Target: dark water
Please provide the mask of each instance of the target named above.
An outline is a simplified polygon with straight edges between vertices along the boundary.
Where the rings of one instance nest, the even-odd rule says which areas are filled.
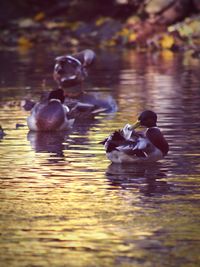
[[[200,153],[200,77],[199,73],[200,61],[191,57],[190,52],[183,54],[174,54],[168,51],[156,54],[138,53],[131,51],[99,51],[97,64],[90,70],[90,78],[85,85],[88,90],[101,93],[105,96],[112,96],[118,102],[118,113],[99,116],[93,123],[78,125],[68,135],[60,133],[54,134],[28,133],[28,126],[16,128],[16,123],[25,124],[28,114],[17,105],[19,100],[25,97],[37,99],[42,91],[54,86],[52,79],[53,58],[64,51],[41,49],[27,51],[1,51],[0,80],[0,123],[7,134],[0,142],[0,233],[0,258],[1,266],[34,266],[105,267],[109,266],[132,267],[178,266],[191,267],[200,265],[199,247],[200,235],[199,219]],[[140,112],[146,108],[153,109],[158,113],[160,126],[170,144],[170,151],[164,161],[151,165],[114,166],[106,159],[103,147],[97,144],[115,129],[121,128],[124,124],[134,122]]]

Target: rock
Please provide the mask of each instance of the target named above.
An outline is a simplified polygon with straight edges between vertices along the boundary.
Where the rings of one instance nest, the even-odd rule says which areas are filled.
[[[29,18],[24,18],[26,19],[19,19],[17,22],[19,27],[22,28],[29,28],[38,27],[38,23],[36,23],[33,19]]]
[[[148,1],[145,7],[145,11],[149,14],[156,14],[160,13],[167,8],[172,4],[174,4],[172,3],[176,1],[174,0],[151,0],[149,1]]]
[[[177,23],[169,27],[168,26],[168,31],[171,32],[177,32],[181,38],[185,38],[189,39],[194,38],[200,38],[200,17],[199,15],[188,18],[187,18],[182,22]]]
[[[191,0],[177,0],[172,2],[174,2],[174,3],[170,5],[167,9],[163,10],[163,12],[158,16],[157,17],[154,22],[155,24],[168,25],[175,23],[178,21],[182,20],[183,18],[189,14],[191,5]]]

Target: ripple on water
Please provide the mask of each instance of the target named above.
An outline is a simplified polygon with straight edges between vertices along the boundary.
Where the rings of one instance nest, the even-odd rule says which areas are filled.
[[[100,65],[91,70],[91,88],[112,96],[118,102],[118,111],[113,114],[104,114],[89,124],[81,123],[68,133],[29,133],[27,126],[16,128],[16,123],[25,124],[28,113],[22,111],[18,105],[1,105],[29,95],[34,98],[38,98],[39,86],[45,74],[42,67],[32,77],[25,67],[20,68],[23,63],[34,69],[37,59],[43,67],[49,59],[48,49],[36,51],[26,55],[25,59],[16,52],[7,55],[20,69],[18,76],[13,75],[13,80],[1,86],[0,124],[4,127],[6,135],[0,142],[0,197],[1,201],[0,210],[1,225],[0,256],[2,266],[67,266],[71,267],[108,266],[198,266],[199,256],[198,246],[199,238],[199,177],[200,172],[199,153],[200,149],[199,138],[200,129],[198,124],[200,108],[200,97],[199,92],[200,78],[196,75],[197,65],[190,61],[190,72],[187,71],[188,66],[184,65],[184,55],[172,54],[170,58],[166,58],[161,55],[138,54],[133,51],[125,51],[120,54],[115,52],[100,52]],[[113,165],[106,159],[104,149],[99,143],[111,133],[125,124],[134,122],[142,109],[155,109],[159,116],[158,123],[170,143],[170,151],[166,158],[159,163],[143,165]]]

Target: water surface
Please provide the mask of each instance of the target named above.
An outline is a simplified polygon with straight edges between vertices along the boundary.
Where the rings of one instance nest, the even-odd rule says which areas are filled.
[[[53,58],[64,51],[37,48],[29,51],[0,51],[1,64],[0,89],[0,123],[7,134],[0,142],[0,196],[1,200],[0,211],[0,256],[1,266],[34,266],[105,267],[109,266],[130,267],[181,266],[194,267],[200,265],[199,252],[199,223],[200,145],[199,139],[200,133],[199,117],[200,111],[200,78],[199,73],[200,61],[191,57],[190,53],[174,54],[168,51],[156,54],[140,53],[133,51],[98,51],[98,60],[90,71],[90,76],[85,85],[87,90],[111,97],[117,101],[118,111],[112,114],[103,114],[92,122],[79,124],[69,133],[29,133],[26,123],[27,112],[23,111],[18,104],[23,97],[38,99],[42,91],[49,90],[55,85],[52,79]],[[114,130],[121,128],[124,124],[134,122],[141,111],[148,108],[155,110],[159,117],[158,123],[170,144],[170,151],[166,159],[152,165],[113,165],[106,159],[104,148],[98,143]],[[16,124],[26,125],[16,128]]]

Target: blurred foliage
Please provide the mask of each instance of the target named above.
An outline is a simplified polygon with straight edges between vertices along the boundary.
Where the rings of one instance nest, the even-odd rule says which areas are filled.
[[[173,37],[173,36],[166,34],[165,35],[164,34],[160,40],[160,44],[161,48],[166,49],[171,49],[173,46],[175,42],[174,38]]]
[[[151,1],[146,1],[146,3],[145,8],[144,8],[147,13],[152,14],[157,14],[159,13],[168,7],[169,7],[169,5],[173,3],[174,0],[164,0],[166,1],[160,0],[149,0]]]
[[[128,0],[124,1],[114,0],[107,1],[107,0],[96,1],[90,0],[70,0],[66,1],[62,0],[52,0],[48,1],[30,0],[25,1],[17,0],[14,2],[10,0],[2,4],[3,11],[7,8],[5,12],[1,12],[0,17],[0,23],[2,27],[0,38],[0,46],[20,46],[28,49],[33,47],[38,44],[56,43],[59,39],[59,45],[66,46],[77,46],[81,45],[88,46],[98,46],[102,47],[109,46],[115,46],[147,49],[150,50],[160,49],[165,50],[187,50],[188,47],[197,51],[200,41],[200,18],[198,14],[200,10],[200,5],[198,1],[194,0],[145,0],[141,1],[135,0]]]

